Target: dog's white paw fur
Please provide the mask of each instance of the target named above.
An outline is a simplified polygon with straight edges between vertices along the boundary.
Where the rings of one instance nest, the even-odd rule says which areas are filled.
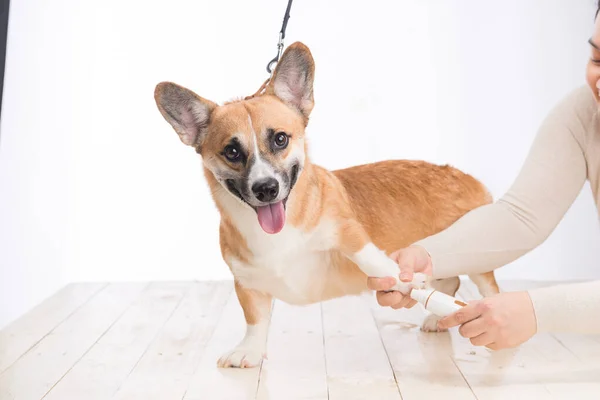
[[[426,332],[442,332],[447,330],[445,329],[439,329],[437,323],[438,325],[438,322],[441,318],[433,314],[429,314],[424,320],[421,326],[421,331]]]
[[[259,366],[261,362],[266,356],[263,349],[239,346],[224,355],[218,360],[217,365],[220,368],[251,368]]]
[[[431,278],[425,274],[421,273],[414,273],[413,275],[413,279],[411,283],[416,289],[423,289],[431,287]]]

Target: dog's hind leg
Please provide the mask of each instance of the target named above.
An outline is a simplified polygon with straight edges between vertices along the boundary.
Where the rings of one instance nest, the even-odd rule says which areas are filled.
[[[500,290],[496,281],[494,271],[484,273],[480,274],[476,274],[468,275],[472,282],[477,286],[478,290],[482,297],[488,297],[500,293]]]

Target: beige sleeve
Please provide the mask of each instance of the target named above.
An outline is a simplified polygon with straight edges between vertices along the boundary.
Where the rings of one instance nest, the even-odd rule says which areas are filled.
[[[519,175],[507,193],[495,203],[473,210],[444,231],[415,243],[422,246],[431,254],[434,277],[439,278],[490,271],[513,261],[541,244],[555,228],[578,195],[586,179],[587,173],[584,151],[586,132],[595,114],[593,99],[587,87],[576,91],[556,106],[546,118],[541,126]],[[567,288],[558,287],[537,291],[531,291],[540,330],[553,327],[557,307],[563,307],[563,312],[572,312],[571,306],[578,307],[582,310],[594,307],[596,315],[600,315],[600,294],[595,294],[593,299],[587,300],[590,290],[583,292],[571,285]],[[600,281],[595,287],[595,293],[600,293]],[[558,303],[554,300],[569,301],[568,305]],[[571,316],[580,318],[581,314],[573,312]],[[593,307],[588,301],[595,301]]]
[[[592,334],[600,334],[600,287],[600,280],[580,283],[564,284],[531,290],[529,292],[536,315],[537,325],[537,332],[568,332]]]

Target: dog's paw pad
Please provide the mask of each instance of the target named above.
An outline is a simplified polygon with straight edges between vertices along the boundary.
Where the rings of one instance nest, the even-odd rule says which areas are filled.
[[[223,355],[217,362],[217,366],[220,368],[251,368],[259,366],[261,362],[265,357],[265,355],[262,351],[258,351],[250,348],[237,348]]]
[[[432,314],[433,315],[428,315],[424,320],[421,326],[421,331],[426,332],[443,332],[447,330],[445,329],[439,329],[438,326],[438,321],[441,319],[437,316]]]

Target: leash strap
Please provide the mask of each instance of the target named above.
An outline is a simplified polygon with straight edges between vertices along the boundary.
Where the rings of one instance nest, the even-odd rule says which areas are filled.
[[[283,41],[285,38],[285,33],[290,15],[291,6],[293,0],[288,0],[288,3],[284,17],[282,27],[279,34],[279,38],[277,46],[278,50],[277,54],[267,65],[267,72],[271,75],[264,82],[260,88],[253,94],[245,97],[244,100],[248,100],[258,96],[262,95],[271,78],[272,74],[272,66],[278,62],[281,56],[283,49],[284,45]]]
[[[272,75],[272,66],[278,62],[282,52],[284,46],[283,41],[285,38],[285,33],[287,26],[288,21],[290,17],[290,13],[292,2],[294,0],[288,0],[286,11],[284,16],[283,21],[282,27],[279,34],[279,38],[277,46],[278,50],[277,55],[268,63],[266,68],[268,73]]]

